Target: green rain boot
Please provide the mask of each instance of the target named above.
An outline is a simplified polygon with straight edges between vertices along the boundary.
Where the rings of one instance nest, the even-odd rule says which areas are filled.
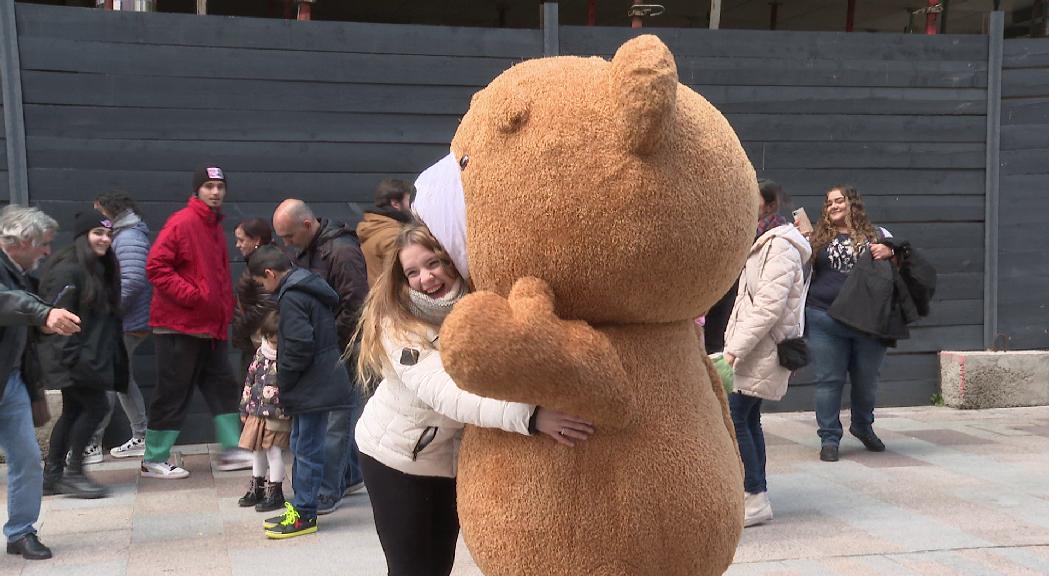
[[[171,455],[171,449],[180,433],[178,430],[158,430],[146,429],[146,446],[140,470],[142,478],[181,479],[189,476],[189,471],[168,462]]]

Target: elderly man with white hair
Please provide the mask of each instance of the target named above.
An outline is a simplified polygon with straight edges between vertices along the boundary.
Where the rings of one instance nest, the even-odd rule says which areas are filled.
[[[32,560],[51,558],[51,551],[39,541],[33,525],[39,517],[42,494],[41,455],[34,431],[32,401],[44,398],[38,382],[27,382],[23,375],[23,361],[30,326],[40,326],[43,331],[67,335],[78,332],[80,319],[68,311],[50,306],[32,293],[26,274],[50,254],[52,240],[58,226],[55,220],[36,208],[8,205],[0,213],[0,325],[3,329],[0,338],[0,447],[6,455],[8,468],[8,521],[3,527],[8,553]]]

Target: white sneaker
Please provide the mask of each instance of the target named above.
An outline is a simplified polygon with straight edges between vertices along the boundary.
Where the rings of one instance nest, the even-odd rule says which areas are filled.
[[[171,479],[181,479],[189,476],[189,472],[181,467],[175,466],[166,462],[149,462],[143,461],[140,466],[141,476],[148,478]]]
[[[237,448],[225,450],[221,453],[215,466],[216,469],[222,471],[229,471],[251,469],[254,462],[254,457],[250,451]]]
[[[145,450],[145,440],[142,438],[136,438],[133,437],[121,445],[113,448],[109,451],[114,458],[143,457]]]
[[[355,484],[348,486],[344,492],[344,496],[348,496],[352,494],[360,491],[365,488],[365,483],[362,481]]]
[[[771,505],[766,491],[757,494],[745,493],[745,516],[744,527],[748,527],[764,523],[773,520],[773,515]]]
[[[88,465],[102,463],[104,458],[101,445],[97,444],[91,444],[86,446],[83,453],[83,458],[82,465]],[[69,465],[71,454],[67,453],[66,458],[66,464]]]

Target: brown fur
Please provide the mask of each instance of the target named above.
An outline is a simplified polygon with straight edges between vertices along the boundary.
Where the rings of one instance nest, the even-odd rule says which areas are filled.
[[[490,576],[587,574],[596,576],[721,574],[730,564],[742,529],[742,472],[722,387],[713,378],[692,322],[724,293],[740,271],[753,233],[758,194],[754,171],[727,120],[702,97],[678,83],[674,59],[657,37],[642,36],[624,44],[611,63],[598,58],[561,57],[524,62],[507,71],[476,95],[451,145],[456,157],[471,156],[462,176],[466,198],[469,263],[476,292],[458,304],[441,329],[442,353],[447,370],[461,387],[480,394],[568,411],[595,420],[598,433],[572,450],[547,440],[470,427],[465,434],[459,468],[459,508],[465,539],[481,570]]]

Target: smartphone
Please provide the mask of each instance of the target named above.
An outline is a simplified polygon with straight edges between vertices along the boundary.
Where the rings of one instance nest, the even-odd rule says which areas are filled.
[[[810,234],[814,231],[810,220],[803,206],[793,211],[793,216],[795,225],[802,234]]]
[[[64,296],[74,289],[74,285],[68,284],[63,286],[53,299],[50,305],[57,307]]]

